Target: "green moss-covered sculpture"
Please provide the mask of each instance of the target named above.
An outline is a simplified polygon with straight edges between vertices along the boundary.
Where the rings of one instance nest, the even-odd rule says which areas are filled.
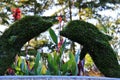
[[[64,36],[72,40],[73,41],[80,43],[84,47],[81,52],[80,58],[81,60],[85,57],[86,53],[89,53],[92,58],[94,62],[98,68],[105,76],[110,77],[119,77],[120,79],[120,65],[118,63],[115,52],[113,50],[110,45],[108,41],[112,39],[111,37],[106,35],[102,33],[93,25],[89,23],[82,21],[78,20],[74,20],[74,21],[69,22],[66,26],[60,33],[60,35]]]
[[[6,30],[0,38],[0,75],[4,75],[4,73],[8,67],[12,66],[11,65],[14,61],[15,55],[20,51],[22,46],[28,41],[33,38],[39,35],[40,33],[45,31],[52,26],[52,23],[46,20],[45,20],[38,16],[27,16],[23,18],[22,19],[17,21],[12,25],[11,25],[9,29]]]

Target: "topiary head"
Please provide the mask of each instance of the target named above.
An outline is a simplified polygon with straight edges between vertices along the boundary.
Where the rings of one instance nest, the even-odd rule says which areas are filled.
[[[87,29],[86,22],[78,20],[73,20],[75,21],[70,21],[63,29],[60,33],[60,35],[66,37],[71,40],[82,44],[82,45],[86,42],[84,41],[88,38],[87,37],[85,37],[89,35],[86,35],[86,27]]]
[[[15,27],[15,26],[19,28],[20,28],[26,29],[26,27],[29,32],[32,30],[32,34],[36,33],[37,34],[45,31],[53,25],[52,22],[49,21],[44,19],[39,16],[25,16],[25,17],[20,20],[18,20],[15,24],[14,23],[12,27],[16,28]],[[22,29],[22,31],[23,31],[23,30]]]
[[[97,27],[96,27],[92,24],[84,21],[76,20],[72,20],[74,21],[70,21],[60,33],[60,35],[61,35],[68,38],[73,41],[76,42],[77,42],[83,45],[88,44],[95,44],[95,42],[99,43],[104,42],[106,42],[111,39],[111,37],[107,35],[106,35],[99,31]]]

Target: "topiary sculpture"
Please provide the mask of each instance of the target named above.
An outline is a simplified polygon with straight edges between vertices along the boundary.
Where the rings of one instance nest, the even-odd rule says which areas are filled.
[[[108,41],[112,39],[111,37],[102,33],[93,25],[89,23],[83,21],[77,20],[73,20],[75,21],[70,21],[66,26],[60,33],[60,35],[61,35],[68,38],[73,41],[80,43],[84,47],[81,52],[80,57],[81,60],[85,57],[86,53],[89,53],[92,58],[94,62],[98,68],[105,76],[110,77],[119,77],[120,79],[120,65],[118,63],[115,52],[113,50],[110,45]]]
[[[28,41],[33,38],[39,35],[40,33],[45,31],[52,26],[52,23],[46,20],[45,20],[38,16],[27,16],[23,18],[22,19],[17,21],[12,25],[11,25],[9,29],[6,30],[0,38],[0,75],[4,75],[5,70],[9,67],[11,66],[11,65],[14,61],[15,55],[20,51],[22,46]]]

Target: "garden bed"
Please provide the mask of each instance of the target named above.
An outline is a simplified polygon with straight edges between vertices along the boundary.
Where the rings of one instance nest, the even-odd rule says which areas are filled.
[[[120,78],[112,78],[100,77],[96,77],[82,76],[2,76],[1,75],[0,80],[120,80]]]

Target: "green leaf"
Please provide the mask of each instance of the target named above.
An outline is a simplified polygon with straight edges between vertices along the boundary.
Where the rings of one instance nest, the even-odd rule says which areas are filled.
[[[79,58],[80,50],[78,50],[75,55],[75,59],[76,63],[78,62]]]
[[[15,69],[16,71],[20,71],[21,70],[20,67],[16,66]]]
[[[41,71],[42,67],[43,64],[39,64],[38,68],[37,69],[37,75],[41,75]]]
[[[63,64],[62,63],[61,70],[63,74],[64,75],[69,73],[69,74],[72,73],[72,75],[77,75],[77,67],[74,55],[72,54],[74,53],[69,53],[69,58],[71,59],[67,62]],[[69,72],[70,70],[70,73]]]
[[[58,43],[58,39],[57,36],[53,30],[53,29],[50,28],[49,31],[49,33],[54,43],[57,44]]]
[[[29,72],[26,62],[25,64],[25,60],[22,60],[21,65],[21,71],[26,75],[30,74],[29,73]]]
[[[52,57],[52,55],[50,53],[48,56],[48,67],[51,75],[58,75],[59,74],[59,70],[58,66],[59,66],[57,62],[54,57],[56,56]]]
[[[18,58],[17,65],[19,68],[22,62],[22,59],[19,57]]]
[[[68,63],[70,61],[66,62],[66,63],[61,65],[62,76],[63,75],[65,75],[68,71],[69,70],[68,67],[69,66]]]
[[[25,75],[29,75],[29,72],[27,64],[25,64]]]
[[[40,55],[40,53],[37,53],[35,61],[34,70],[35,70],[35,74],[37,74],[37,69],[39,65]]]
[[[22,71],[24,72],[25,70],[25,61],[23,60],[21,60],[21,65],[20,66]]]
[[[75,55],[74,57],[73,53],[69,53],[70,59],[68,65],[72,65],[69,67],[71,70],[72,75],[76,75],[77,73],[77,66],[76,68],[77,64],[76,66]]]
[[[60,48],[60,57],[61,57],[66,45],[66,39]]]

